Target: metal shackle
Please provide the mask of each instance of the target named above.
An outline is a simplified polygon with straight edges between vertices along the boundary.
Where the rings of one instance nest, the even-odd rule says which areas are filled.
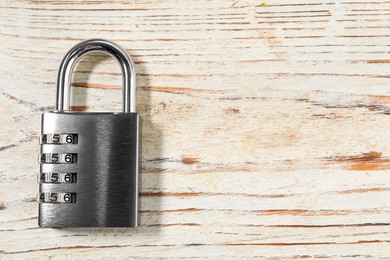
[[[123,112],[127,113],[136,111],[136,75],[134,63],[124,50],[121,47],[114,43],[103,39],[92,39],[80,43],[73,47],[65,56],[60,66],[57,85],[57,94],[56,111],[64,111],[69,110],[71,78],[75,64],[85,55],[91,52],[100,52],[107,53],[114,57],[120,64],[123,76]]]

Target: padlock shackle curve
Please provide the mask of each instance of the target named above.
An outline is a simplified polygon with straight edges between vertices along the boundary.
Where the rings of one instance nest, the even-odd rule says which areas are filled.
[[[66,55],[62,61],[58,74],[57,89],[57,94],[56,111],[65,111],[70,110],[70,95],[71,79],[74,67],[79,60],[85,55],[91,52],[101,52],[109,54],[119,62],[123,76],[123,112],[127,113],[136,111],[136,76],[135,67],[133,62],[126,52],[126,51],[116,44],[107,40],[99,39],[92,39],[80,43],[73,47]]]

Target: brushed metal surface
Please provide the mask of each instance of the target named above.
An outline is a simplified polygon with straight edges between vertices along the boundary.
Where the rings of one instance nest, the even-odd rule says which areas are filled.
[[[138,113],[94,113],[72,112],[50,112],[42,114],[42,134],[57,134],[69,133],[78,134],[78,144],[66,144],[62,145],[46,144],[41,145],[41,153],[78,153],[77,164],[40,164],[41,172],[66,172],[77,173],[77,182],[68,184],[40,183],[40,192],[66,192],[77,193],[76,203],[39,203],[39,226],[44,227],[133,227],[137,225],[138,215],[138,181],[140,153],[140,118]]]

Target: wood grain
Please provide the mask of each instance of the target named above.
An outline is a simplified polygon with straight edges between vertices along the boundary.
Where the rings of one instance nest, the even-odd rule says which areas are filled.
[[[68,0],[58,1],[6,0],[0,2],[0,34],[1,38],[0,67],[0,211],[0,259],[157,259],[205,258],[216,259],[254,259],[345,258],[390,259],[390,104],[390,1],[335,1],[279,0],[263,2],[247,0],[225,1],[148,1]],[[123,46],[135,61],[138,79],[137,108],[143,119],[141,226],[135,229],[43,229],[37,227],[36,178],[39,168],[37,162],[40,113],[54,108],[57,71],[64,54],[76,43],[89,38],[104,38],[112,40]],[[121,82],[119,65],[105,55],[90,55],[80,61],[73,78],[72,104],[74,110],[111,111],[120,109]]]

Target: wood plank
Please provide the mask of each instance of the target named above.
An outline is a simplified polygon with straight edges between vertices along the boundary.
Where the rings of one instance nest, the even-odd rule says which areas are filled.
[[[390,1],[338,1],[274,0],[265,2],[248,0],[222,1],[114,1],[100,0],[78,1],[25,0],[0,2],[0,35],[2,40],[0,56],[0,126],[0,259],[74,259],[97,258],[178,259],[185,258],[236,259],[353,258],[390,259],[390,148],[388,144],[390,121],[390,44]],[[135,229],[43,229],[37,227],[36,182],[39,126],[41,113],[54,108],[57,71],[62,58],[73,45],[88,38],[104,38],[112,40],[123,46],[135,61],[137,73],[137,108],[143,119],[142,156],[141,226]],[[80,61],[73,77],[72,101],[73,109],[87,111],[118,111],[121,106],[121,81],[119,65],[105,55],[89,55]]]

